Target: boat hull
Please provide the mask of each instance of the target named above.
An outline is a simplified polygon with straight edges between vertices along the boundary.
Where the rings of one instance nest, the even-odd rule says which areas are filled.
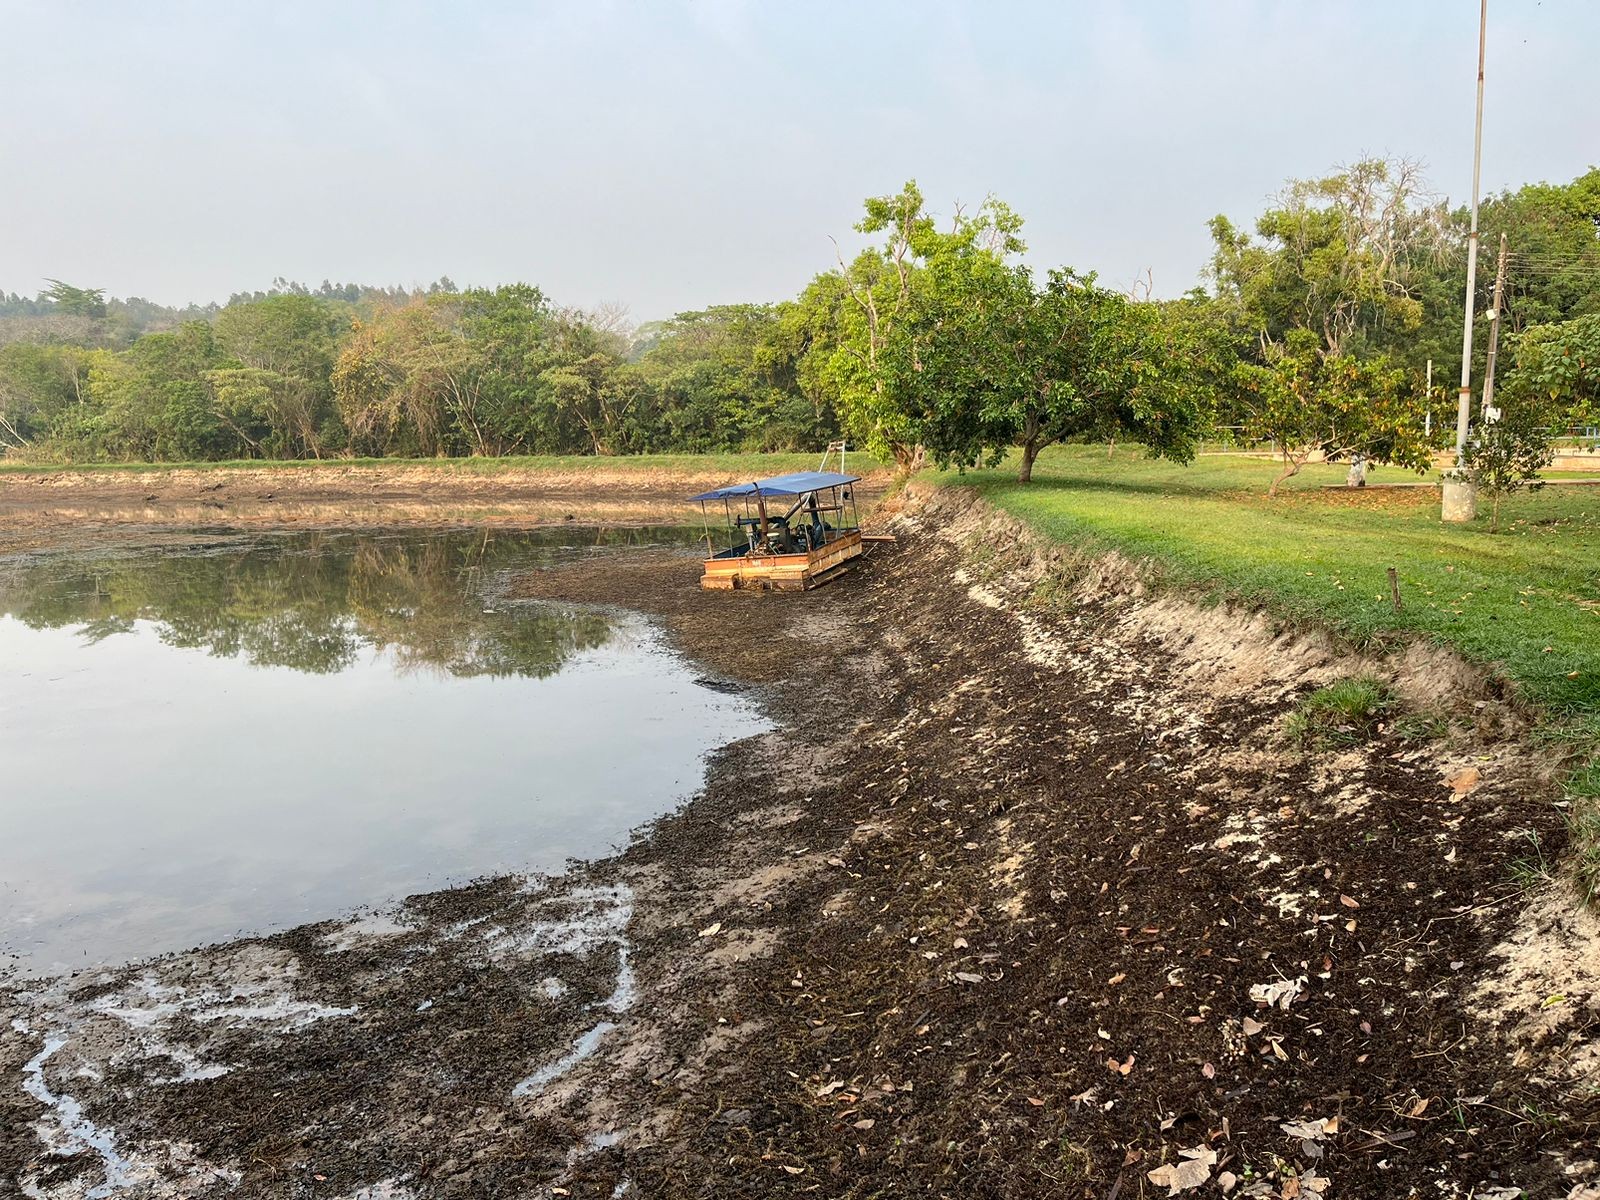
[[[833,541],[809,553],[748,555],[706,559],[700,587],[710,590],[806,590],[826,583],[848,569],[850,561],[860,556],[863,549],[862,537],[858,529],[841,532]]]

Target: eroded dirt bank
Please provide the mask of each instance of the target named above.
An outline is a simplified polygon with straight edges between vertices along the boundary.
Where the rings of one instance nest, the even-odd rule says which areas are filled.
[[[729,482],[728,470],[639,467],[620,461],[583,470],[503,469],[476,471],[449,464],[341,465],[337,463],[263,468],[114,470],[77,469],[54,472],[0,473],[0,553],[46,541],[64,530],[98,526],[213,527],[408,525],[469,524],[525,527],[581,518],[587,524],[677,523],[686,519],[684,496]],[[861,491],[864,497],[883,485],[883,471],[869,472]]]
[[[13,994],[0,1009],[0,1183],[40,1195],[314,1197],[1157,1196],[1173,1190],[1268,1197],[1583,1197],[1594,1195],[1600,956],[1594,922],[1529,864],[1532,833],[1546,858],[1559,854],[1562,820],[1513,707],[1448,656],[1418,652],[1376,665],[1405,692],[1447,681],[1456,730],[1442,742],[1379,741],[1335,755],[1301,755],[1277,731],[1296,695],[1355,667],[1325,641],[1280,633],[1258,618],[1145,597],[1133,573],[1115,562],[1077,563],[956,493],[917,500],[895,523],[902,540],[835,585],[807,596],[698,593],[693,561],[659,551],[527,576],[522,593],[645,608],[720,685],[759,688],[783,727],[720,753],[703,794],[622,855],[554,881],[503,880],[413,899],[392,915],[313,927]]]

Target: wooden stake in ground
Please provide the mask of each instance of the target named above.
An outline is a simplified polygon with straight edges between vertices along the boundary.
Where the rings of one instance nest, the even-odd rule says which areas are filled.
[[[1392,566],[1387,569],[1394,612],[1402,612],[1402,602],[1396,568]]]

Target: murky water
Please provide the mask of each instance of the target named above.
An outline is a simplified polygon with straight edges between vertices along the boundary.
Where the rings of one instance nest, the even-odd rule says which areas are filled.
[[[624,843],[630,830],[684,798],[700,784],[707,750],[764,727],[752,704],[706,686],[639,615],[502,599],[506,574],[635,541],[676,540],[676,531],[563,530],[533,534],[299,534],[193,538],[146,549],[108,548],[0,561],[0,947],[30,972],[117,961],[327,917],[493,872],[551,869]]]

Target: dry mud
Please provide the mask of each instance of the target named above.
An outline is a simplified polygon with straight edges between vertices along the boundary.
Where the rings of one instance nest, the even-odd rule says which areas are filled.
[[[649,610],[713,680],[759,693],[781,727],[718,753],[702,793],[620,855],[551,880],[505,879],[411,899],[391,911],[24,988],[0,1001],[0,1187],[57,1200],[104,1196],[379,1197],[1124,1197],[1143,1196],[1583,1198],[1599,1195],[1596,1029],[1600,1024],[1600,930],[1558,883],[1529,876],[1529,846],[1558,857],[1564,824],[1514,702],[1478,673],[1433,649],[1370,662],[1256,616],[1147,595],[1133,565],[1048,548],[960,492],[913,497],[891,524],[900,537],[834,586],[802,596],[699,593],[694,561],[665,551],[613,556],[527,577],[521,593]],[[1298,696],[1351,670],[1379,671],[1418,696],[1448,682],[1451,733],[1428,744],[1392,732],[1341,754],[1306,754],[1284,743],[1279,727]]]
[[[121,470],[72,469],[52,472],[0,473],[0,552],[53,542],[63,532],[107,527],[194,528],[390,526],[460,524],[524,527],[582,519],[586,524],[609,525],[682,522],[686,515],[683,497],[728,482],[725,469],[630,468],[625,462],[583,470],[510,469],[476,472],[449,465],[343,465],[332,463],[289,467]],[[863,498],[882,488],[883,471],[869,472],[862,485]]]

